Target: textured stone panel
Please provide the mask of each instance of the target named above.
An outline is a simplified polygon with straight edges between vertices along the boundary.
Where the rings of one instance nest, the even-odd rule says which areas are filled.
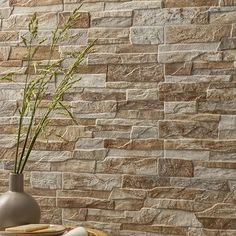
[[[131,30],[130,35],[130,39],[132,44],[160,44],[164,42],[164,32],[163,27],[132,27]]]
[[[168,8],[174,7],[193,7],[210,6],[218,6],[219,2],[219,0],[194,0],[190,1],[186,0],[177,0],[179,1],[171,0],[164,0],[164,6]]]
[[[204,25],[200,26],[196,25],[188,26],[167,26],[166,29],[165,34],[166,42],[169,43],[188,43],[207,42],[214,42],[219,41],[224,37],[229,37],[230,35],[231,30],[232,26],[230,25],[217,24],[213,24],[211,25]]]
[[[183,160],[173,159],[164,159],[160,158],[158,164],[159,176],[166,177],[172,177],[170,176],[177,177],[193,177],[193,173],[194,169],[193,170],[193,165],[192,161]]]
[[[158,9],[142,10],[135,10],[134,13],[134,17],[133,21],[135,26],[147,26],[154,25],[152,26],[161,25],[166,25],[185,24],[189,24],[193,23],[202,24],[207,24],[208,22],[208,14],[207,9],[201,8],[188,8],[184,9],[178,8],[171,8],[169,9],[162,9],[156,10]]]

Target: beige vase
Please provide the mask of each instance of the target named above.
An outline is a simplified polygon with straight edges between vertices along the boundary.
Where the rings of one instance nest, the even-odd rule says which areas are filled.
[[[40,223],[40,208],[38,204],[34,198],[28,194],[24,192],[24,181],[23,174],[17,174],[11,173],[9,177],[9,191],[5,193],[0,196],[0,228],[3,229],[7,228],[7,227],[20,225],[34,223]]]

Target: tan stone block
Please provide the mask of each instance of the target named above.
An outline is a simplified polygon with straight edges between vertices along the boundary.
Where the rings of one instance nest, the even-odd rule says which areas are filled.
[[[63,212],[62,216],[63,220],[69,220],[70,222],[73,221],[84,221],[86,220],[87,212],[87,208],[78,208],[80,209],[76,208],[77,209],[71,208],[65,208],[64,210],[63,208]]]
[[[235,214],[235,205],[231,204],[220,203],[215,205],[213,205],[215,206],[209,209],[204,210],[206,211],[199,212],[196,214],[198,218],[199,217],[220,218],[231,219],[235,219],[236,215]]]
[[[120,64],[122,65],[108,65],[108,68],[107,81],[113,81],[140,82],[145,82],[158,81],[156,82],[162,81],[164,76],[163,73],[163,65],[157,64],[148,64],[128,65],[124,65]]]
[[[152,189],[156,187],[165,187],[170,185],[170,181],[169,178],[163,178],[159,177],[156,175],[150,176],[138,175],[123,175],[122,183],[122,187],[124,188],[141,189]]]
[[[139,110],[146,109],[151,109],[162,110],[164,109],[164,105],[162,101],[156,100],[145,101],[145,100],[140,100],[135,101],[122,101],[118,102],[118,110],[126,110],[135,109]],[[149,122],[147,122],[146,125],[149,125]],[[142,124],[145,125],[145,123]]]
[[[67,197],[65,198],[59,197],[61,198],[57,198],[57,206],[60,208],[87,208],[106,209],[114,209],[114,202],[112,201],[100,199],[94,198],[85,198],[87,197],[81,198],[71,198]]]
[[[114,188],[111,193],[109,197],[110,200],[127,200],[131,199],[142,200],[145,198],[146,198],[146,191],[144,190],[139,189],[137,190],[133,189],[121,188]]]
[[[210,178],[211,179],[203,178],[171,178],[170,181],[170,185],[174,187],[194,188],[199,189],[211,190],[218,191],[229,191],[229,188],[228,183],[226,180],[216,179],[218,180],[214,179]]]
[[[85,88],[80,96],[81,99],[84,100],[100,101],[103,100],[124,100],[126,99],[126,95],[125,90],[109,89],[110,88],[100,89],[99,88],[93,89],[89,89]],[[75,95],[73,94],[76,99],[76,92]]]
[[[163,140],[154,139],[138,140],[120,139],[105,139],[104,142],[104,146],[107,148],[127,149],[131,149],[146,150],[151,148],[157,150],[159,150],[163,148]]]
[[[27,7],[25,6],[30,7],[35,6],[48,5],[52,5],[61,4],[62,2],[62,0],[44,0],[43,2],[38,0],[29,0],[31,1],[27,0],[9,0],[10,7],[11,6],[22,6]]]
[[[151,207],[157,209],[167,209],[180,210],[193,212],[194,211],[194,207],[198,204],[194,204],[194,201],[181,200],[165,199],[157,199],[147,198],[144,203],[144,207]],[[202,204],[202,206],[200,209],[200,210],[204,210],[206,206],[204,205],[206,204]]]
[[[129,43],[129,29],[127,28],[90,28],[89,31],[88,38],[91,40],[95,40],[96,38],[96,44],[106,44],[125,43]]]
[[[216,82],[220,82],[224,83],[225,82],[229,82],[232,80],[232,76],[230,75],[219,75],[215,74],[217,75],[200,75],[182,76],[165,76],[165,82],[172,83],[190,83],[188,84],[195,83],[199,84],[206,83],[208,83],[210,87],[211,85],[209,84]],[[207,84],[206,85],[207,87]]]
[[[190,1],[186,0],[180,0],[176,2],[175,0],[166,0],[164,1],[164,5],[166,8],[177,7],[193,7],[210,6],[218,6],[219,2],[218,0],[194,0]]]
[[[37,188],[56,189],[60,189],[62,186],[62,174],[59,172],[32,172],[31,175],[31,186]]]
[[[132,44],[150,45],[151,44],[155,45],[162,44],[164,41],[164,28],[159,26],[152,26],[148,27],[132,27],[130,30],[130,40]]]
[[[140,1],[122,2],[108,2],[105,4],[105,8],[106,12],[107,10],[112,11],[110,10],[122,11],[127,10],[142,9],[157,8],[161,8],[162,4],[162,2],[161,0],[158,0],[154,1]]]
[[[235,168],[232,168],[232,165],[230,169],[222,168],[216,168],[198,167],[198,166],[194,168],[194,176],[198,178],[208,178],[225,179],[235,179],[236,174],[235,173]]]
[[[35,197],[36,201],[40,204],[38,205],[46,207],[48,206],[55,207],[56,205],[56,198],[54,197],[48,197],[39,196]]]
[[[93,101],[95,102],[89,101],[78,101],[72,102],[73,110],[74,113],[98,113],[111,112],[115,112],[117,109],[117,102],[115,101],[109,100],[111,101]]]
[[[119,175],[109,174],[88,174],[84,173],[79,174],[75,173],[64,173],[63,176],[63,189],[68,190],[72,190],[80,188],[86,189],[103,190],[111,190],[116,187],[121,187],[121,178]]]
[[[8,30],[18,30],[16,29],[22,30],[26,30],[28,29],[28,25],[32,16],[32,14],[27,14],[23,15],[17,14],[15,15],[11,15],[8,19],[4,19],[2,24],[2,28]],[[58,21],[57,17],[57,13],[53,13],[49,12],[51,13],[39,13],[37,14],[39,23],[39,29],[51,29],[55,27]]]
[[[236,139],[236,116],[232,116],[222,115],[221,118],[219,125],[219,138],[222,139]],[[236,89],[235,92],[234,94],[236,94]]]
[[[102,11],[104,10],[104,7],[105,3],[103,2],[91,1],[87,1],[87,0],[81,4],[81,6],[80,10],[83,11],[93,12]],[[71,3],[68,2],[68,3],[65,2],[64,6],[64,10],[67,11],[72,11],[77,8],[78,8],[78,1],[75,1]],[[79,3],[81,3],[80,0],[79,1]]]
[[[209,113],[231,115],[235,115],[236,113],[236,105],[234,101],[235,100],[231,100],[223,101],[219,102],[218,100],[216,101],[212,100],[214,101],[199,101],[198,106],[198,112],[205,113]],[[222,96],[225,97],[225,95]]]
[[[236,18],[234,9],[233,11],[229,9],[227,10],[222,9],[222,10],[219,8],[214,9],[214,7],[211,12],[210,10],[210,23],[213,24],[231,24],[235,23]]]
[[[215,151],[219,151],[232,152],[236,150],[235,145],[236,141],[234,140],[189,140],[184,140],[178,139],[180,140],[166,140],[165,143],[165,147],[166,149],[181,150],[202,150]]]
[[[98,161],[96,167],[96,173],[115,173],[136,174],[142,174],[151,175],[157,173],[157,159],[155,158],[138,158],[132,157],[128,158],[118,157],[107,157],[102,161]]]
[[[212,25],[203,25],[181,26],[167,26],[166,28],[165,35],[167,44],[168,43],[176,43],[207,42],[215,42],[219,41],[224,37],[229,37],[230,35],[231,29],[231,25],[210,24]]]
[[[91,26],[94,27],[130,27],[132,23],[132,12],[130,11],[125,11],[121,12],[117,11],[108,11],[104,12],[92,12],[91,17]]]
[[[50,222],[52,224],[57,224],[61,225],[62,223],[62,210],[57,208],[58,207],[54,207],[48,206],[50,207],[46,206],[48,207],[41,207],[41,215],[42,219],[41,223],[46,223]]]
[[[159,129],[157,127],[149,126],[133,126],[131,131],[130,138],[133,139],[141,139],[154,138],[158,138],[159,136]]]
[[[77,20],[73,26],[70,28],[89,28],[90,24],[90,16],[88,12],[80,12],[80,14]],[[61,12],[63,13],[59,13],[59,26],[62,27],[63,27],[63,26],[67,21],[72,13],[70,12]]]
[[[51,170],[54,171],[71,172],[79,172],[93,173],[95,169],[95,161],[89,161],[73,160],[69,160],[62,163],[61,162],[57,162],[51,163]]]
[[[159,176],[164,177],[193,177],[194,170],[192,161],[176,159],[164,159],[160,158],[158,161],[158,170]]]
[[[137,211],[141,209],[143,206],[143,200],[131,199],[127,199],[129,200],[115,200],[115,210],[133,211]]]
[[[60,198],[94,198],[95,194],[97,199],[108,199],[110,194],[110,191],[98,190],[92,190],[94,189],[89,190],[85,190],[79,189],[81,190],[57,190],[57,197]]]
[[[158,100],[158,90],[156,89],[128,89],[127,91],[126,89],[127,96],[127,100]]]
[[[195,24],[193,23],[202,24],[207,24],[208,22],[208,13],[207,8],[184,8],[186,9],[178,8],[170,8],[168,9],[156,9],[134,10],[134,17],[133,21],[135,26],[139,26],[164,25],[187,24]],[[178,3],[175,4],[178,5]]]
[[[107,150],[105,149],[94,149],[96,150],[90,149],[76,149],[73,153],[73,158],[78,159],[84,160],[82,159],[89,160],[103,160],[105,157],[107,153]]]

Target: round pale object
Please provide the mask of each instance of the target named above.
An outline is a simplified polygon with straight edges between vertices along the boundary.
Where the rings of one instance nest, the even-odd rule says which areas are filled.
[[[85,228],[81,227],[76,227],[78,228],[75,228],[64,235],[65,236],[88,236],[88,234]]]

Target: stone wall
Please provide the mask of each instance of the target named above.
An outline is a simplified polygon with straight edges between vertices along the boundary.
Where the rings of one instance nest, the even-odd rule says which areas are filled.
[[[92,40],[97,38],[97,44],[80,69],[82,79],[73,90],[66,94],[64,99],[73,106],[73,113],[80,125],[76,126],[70,120],[59,114],[54,115],[51,125],[47,130],[49,141],[41,140],[37,142],[26,171],[26,190],[36,197],[42,208],[42,222],[48,222],[70,224],[80,224],[104,229],[113,236],[236,236],[236,208],[235,201],[236,179],[236,75],[235,65],[236,51],[236,0],[152,0],[148,1],[102,0],[87,0],[82,4],[80,21],[70,32],[73,38],[60,43],[58,53],[54,55],[55,59],[66,56],[70,52],[78,50]],[[13,77],[15,84],[0,83],[0,148],[1,158],[0,167],[1,193],[7,189],[8,172],[12,167],[15,140],[14,136],[17,126],[14,116],[18,100],[21,96],[21,89],[18,83],[23,81],[26,68],[25,49],[18,39],[25,34],[29,20],[33,12],[38,11],[40,35],[47,37],[54,26],[81,4],[76,0],[0,0],[1,29],[0,34],[0,74],[16,70],[18,75]],[[48,47],[46,43],[37,54],[37,60],[47,60]]]

